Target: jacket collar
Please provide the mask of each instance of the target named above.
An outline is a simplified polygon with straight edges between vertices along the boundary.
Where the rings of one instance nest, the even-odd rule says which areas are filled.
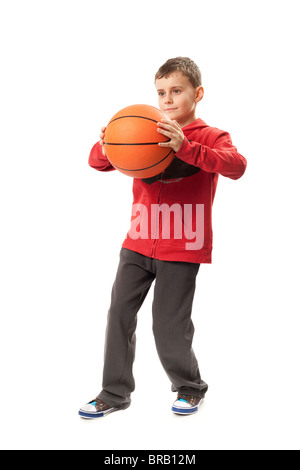
[[[183,127],[182,129],[185,131],[193,130],[205,127],[209,127],[208,126],[202,119],[199,118],[189,124]]]

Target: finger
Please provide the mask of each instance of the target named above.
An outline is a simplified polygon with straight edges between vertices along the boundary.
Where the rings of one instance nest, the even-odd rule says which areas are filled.
[[[169,142],[161,142],[157,144],[161,147],[172,147],[171,142],[172,141],[167,141]]]
[[[177,128],[181,130],[181,127],[178,122],[174,120],[173,122],[174,122]]]
[[[170,137],[171,138],[175,138],[178,132],[179,131],[177,127],[169,125],[164,125],[164,127],[159,126],[157,130],[161,133]]]
[[[170,132],[166,130],[160,128],[156,130],[159,132],[159,133],[164,135],[170,138],[174,137],[173,136],[172,132]]]
[[[101,130],[100,135],[100,139],[104,139],[103,138],[105,134],[106,127],[102,127]]]
[[[163,121],[165,122],[161,121],[163,122],[158,122],[158,127],[161,128],[168,129],[170,130],[175,128],[176,127],[172,121]]]
[[[169,125],[174,128],[177,128],[179,126],[177,122],[178,121],[167,119],[163,119],[160,121],[164,124]]]

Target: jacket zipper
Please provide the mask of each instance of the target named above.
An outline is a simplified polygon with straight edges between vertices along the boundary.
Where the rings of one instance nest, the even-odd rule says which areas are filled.
[[[153,240],[152,251],[151,257],[153,258],[154,256],[157,245],[159,238],[159,233],[160,225],[159,216],[157,220],[158,224],[156,228],[156,232],[155,234],[156,238]],[[158,193],[157,201],[158,207],[160,204],[161,195],[163,188],[163,184],[161,181]],[[162,177],[161,179],[163,180],[165,172],[162,172]],[[152,219],[151,222],[152,224]]]

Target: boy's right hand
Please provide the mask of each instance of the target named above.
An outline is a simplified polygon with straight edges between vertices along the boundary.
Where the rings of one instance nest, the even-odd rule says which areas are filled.
[[[100,144],[102,147],[102,153],[105,157],[106,156],[104,144],[104,139],[106,127],[102,127],[101,129],[100,136]]]

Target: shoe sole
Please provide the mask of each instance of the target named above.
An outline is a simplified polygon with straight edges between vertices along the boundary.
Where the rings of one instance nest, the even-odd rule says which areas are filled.
[[[199,407],[197,407],[189,409],[182,409],[174,407],[172,407],[172,412],[176,414],[183,415],[189,415],[197,413],[199,409]]]
[[[194,407],[188,408],[181,408],[174,406],[172,408],[172,412],[176,414],[183,415],[189,415],[197,413],[199,411],[199,407],[201,404],[203,400],[201,399],[198,405]]]
[[[99,412],[86,412],[81,410],[80,409],[78,413],[81,418],[88,419],[93,419],[102,418],[115,411],[119,411],[118,410],[117,408],[112,408],[105,411]]]

